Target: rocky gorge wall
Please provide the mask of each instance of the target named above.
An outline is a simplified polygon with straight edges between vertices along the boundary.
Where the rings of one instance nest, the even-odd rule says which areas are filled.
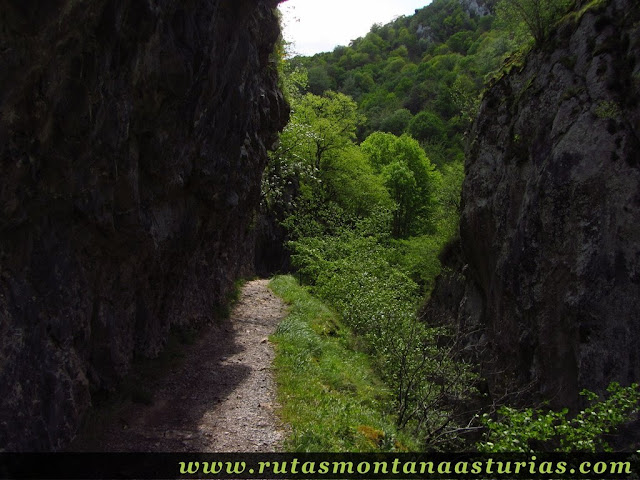
[[[224,301],[236,277],[252,266],[252,224],[267,154],[289,114],[277,85],[276,68],[270,56],[280,33],[273,0],[154,0],[135,2],[120,0],[0,0],[0,295],[0,450],[58,450],[72,437],[96,390],[113,388],[129,368],[134,355],[152,357],[162,349],[171,325],[210,322],[215,306]]]
[[[424,313],[434,321],[455,323],[467,338],[467,351],[476,351],[493,399],[504,399],[516,393],[535,393],[557,405],[578,406],[580,389],[590,388],[601,392],[612,380],[627,384],[640,379],[640,233],[640,7],[632,0],[612,0],[603,2],[583,1],[543,48],[536,49],[487,90],[472,133],[463,188],[459,251],[449,251],[450,272],[442,277]]]

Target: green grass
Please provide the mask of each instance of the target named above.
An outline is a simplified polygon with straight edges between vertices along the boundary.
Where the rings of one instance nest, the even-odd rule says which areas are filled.
[[[354,349],[358,339],[341,323],[336,313],[314,297],[291,276],[277,276],[270,283],[270,288],[290,306],[290,313],[281,323],[272,338],[276,346],[275,369],[282,420],[291,426],[292,433],[285,447],[286,451],[325,452],[389,451],[411,449],[415,446],[411,440],[396,431],[389,407],[392,402],[389,391],[373,372],[367,355]]]

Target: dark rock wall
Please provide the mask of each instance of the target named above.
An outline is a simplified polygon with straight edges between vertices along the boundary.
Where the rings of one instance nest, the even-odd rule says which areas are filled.
[[[216,304],[223,301],[235,278],[252,265],[252,227],[266,155],[289,112],[277,87],[276,70],[270,56],[280,31],[273,9],[277,0],[47,0],[0,0],[0,423],[0,450],[44,450],[60,448],[73,434],[96,389],[111,389],[128,369],[134,355],[154,356],[162,349],[171,324],[210,321]]]
[[[493,398],[520,391],[536,392],[556,404],[577,405],[581,388],[601,390],[613,379],[625,384],[640,380],[640,158],[640,7],[633,0],[612,0],[600,8],[588,9],[564,24],[547,45],[529,55],[523,67],[516,67],[487,91],[473,132],[466,166],[461,223],[461,255],[464,266],[443,277],[425,313],[439,321],[455,321],[468,336],[468,345],[482,362]]]

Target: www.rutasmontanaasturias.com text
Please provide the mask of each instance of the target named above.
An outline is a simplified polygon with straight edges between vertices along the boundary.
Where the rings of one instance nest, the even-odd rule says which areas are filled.
[[[299,475],[331,475],[340,474],[363,475],[371,474],[380,475],[443,475],[447,474],[464,476],[469,475],[510,475],[529,474],[535,476],[577,474],[585,475],[594,474],[610,474],[623,475],[632,473],[631,462],[626,461],[601,461],[597,462],[583,461],[571,467],[567,461],[537,461],[536,455],[527,461],[496,461],[491,458],[474,461],[403,461],[397,458],[392,461],[299,461],[296,457],[289,461],[258,461],[252,464],[243,461],[229,462],[216,461],[210,462],[179,462],[179,471],[181,475],[193,475],[197,474],[256,475],[257,479],[261,475],[284,475],[288,474]]]

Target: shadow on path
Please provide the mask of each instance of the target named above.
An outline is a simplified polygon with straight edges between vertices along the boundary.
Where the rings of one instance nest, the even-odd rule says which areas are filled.
[[[186,347],[184,362],[159,381],[150,405],[128,403],[119,408],[101,432],[86,431],[73,442],[69,450],[78,451],[157,451],[188,452],[277,451],[285,436],[285,430],[274,413],[276,393],[270,367],[274,356],[272,347],[267,338],[274,330],[285,313],[285,306],[267,287],[268,280],[256,280],[246,284],[229,320],[202,330],[196,344]]]

